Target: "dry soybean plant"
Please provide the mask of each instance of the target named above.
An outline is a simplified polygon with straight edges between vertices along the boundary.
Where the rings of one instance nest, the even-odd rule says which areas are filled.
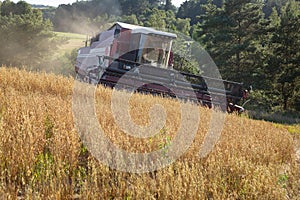
[[[268,122],[251,120],[245,117],[233,115],[227,115],[221,137],[214,149],[207,157],[201,159],[198,155],[199,150],[209,126],[211,110],[202,107],[198,107],[200,114],[200,124],[193,143],[186,153],[175,162],[169,166],[153,172],[138,174],[122,172],[111,169],[95,159],[82,143],[74,126],[72,111],[72,101],[73,79],[51,74],[33,73],[22,70],[3,67],[0,70],[0,199],[177,199],[300,199],[300,172],[297,166],[293,144],[293,136],[284,128],[279,128]],[[165,148],[173,139],[179,127],[180,119],[180,113],[177,108],[179,104],[176,100],[139,94],[134,94],[130,101],[132,119],[136,124],[145,125],[150,121],[148,113],[151,105],[158,104],[162,105],[165,109],[167,116],[165,127],[153,137],[145,139],[136,139],[125,134],[116,124],[112,115],[110,101],[112,93],[111,89],[98,86],[96,94],[96,105],[99,122],[108,138],[121,148],[133,152],[148,152],[161,148]]]

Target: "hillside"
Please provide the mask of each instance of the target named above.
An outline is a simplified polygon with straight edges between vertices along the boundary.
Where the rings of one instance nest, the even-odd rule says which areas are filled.
[[[234,115],[227,115],[221,137],[219,141],[211,153],[205,158],[199,158],[198,152],[209,127],[212,110],[197,106],[200,114],[200,123],[195,139],[187,152],[171,165],[151,173],[143,173],[139,174],[122,172],[111,169],[97,161],[82,144],[74,124],[72,108],[73,79],[51,74],[32,73],[21,70],[0,67],[0,199],[6,199],[153,199],[300,199],[300,171],[298,167],[295,151],[295,143],[299,136],[298,130],[290,134],[287,127],[262,121],[257,121]],[[164,128],[156,135],[150,138],[139,139],[126,135],[116,124],[111,111],[111,100],[112,90],[99,86],[96,92],[96,107],[98,120],[106,135],[110,139],[121,148],[133,152],[150,152],[154,150],[168,148],[169,144],[180,127],[180,103],[174,100],[138,94],[134,94],[130,101],[130,113],[133,121],[140,125],[146,125],[150,122],[149,113],[151,106],[158,104],[164,107],[167,118]],[[122,94],[116,102],[123,101]]]
[[[80,47],[84,47],[85,43],[86,39],[87,41],[86,35],[76,34],[72,33],[54,32],[56,35],[58,37],[64,40],[66,40],[66,42],[60,45],[57,54],[63,55],[63,54],[67,53],[71,53],[72,50],[82,48]]]

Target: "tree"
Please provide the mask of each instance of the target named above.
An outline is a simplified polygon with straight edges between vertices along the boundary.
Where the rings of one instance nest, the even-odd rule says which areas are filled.
[[[166,28],[167,22],[166,24],[165,18],[166,20],[166,12],[163,11],[156,8],[152,9],[148,9],[143,12],[143,13],[139,18],[143,25],[149,27],[159,28],[163,29]]]
[[[24,1],[20,1],[16,4],[10,1],[11,0],[8,0],[4,1],[1,7],[1,11],[0,12],[2,16],[9,16],[11,14],[15,15],[19,15],[32,12],[31,11],[31,8],[29,4],[28,4]]]
[[[141,15],[145,10],[150,7],[149,1],[147,0],[121,0],[120,3],[123,16],[124,15],[128,15],[135,14],[137,16]]]
[[[185,1],[179,8],[176,17],[178,18],[182,18],[182,19],[186,18],[190,18],[191,19],[191,23],[192,25],[198,22],[197,16],[204,14],[204,10],[201,8],[202,2],[198,1]]]
[[[189,35],[191,27],[190,26],[190,19],[188,18],[184,19],[178,18],[176,20],[176,27],[177,31],[178,31],[186,35]]]
[[[7,0],[3,2],[1,6],[0,12],[2,16],[9,16],[11,12],[12,14],[13,10],[13,7],[14,3],[9,0]]]
[[[3,11],[3,5],[8,7],[10,12],[5,12],[1,12],[0,21],[0,43],[3,44],[1,48],[0,55],[0,63],[2,64],[18,66],[19,65],[27,65],[32,66],[37,64],[43,60],[44,56],[48,55],[51,51],[56,45],[56,43],[53,39],[52,25],[49,20],[45,20],[43,19],[41,11],[37,10],[33,10],[29,7],[24,2],[20,2],[16,4],[9,1],[4,1],[0,9]]]
[[[166,0],[165,7],[164,6],[165,11],[171,11],[176,12],[176,7],[173,5],[171,0]]]
[[[131,9],[131,5],[133,4],[133,1],[125,0],[120,0],[120,2],[117,0],[94,0],[90,1],[80,1],[72,4],[64,5],[60,5],[56,10],[52,20],[56,31],[60,31],[67,32],[74,32],[79,33],[90,34],[90,32],[96,28],[90,26],[93,20],[100,16],[108,16],[111,20],[120,15],[122,10],[123,3],[126,9]],[[129,4],[125,4],[128,2]],[[125,12],[122,14],[126,14]]]
[[[198,16],[205,14],[205,11],[202,6],[207,4],[208,2],[208,0],[188,0],[190,1],[185,1],[179,8],[176,17],[178,18],[182,18],[182,19],[186,18],[190,18],[191,20],[191,25],[193,25],[200,21],[199,20]],[[211,3],[214,5],[218,7],[221,7],[223,4],[223,0],[213,0]]]
[[[269,62],[268,72],[274,83],[274,88],[275,92],[278,91],[281,95],[283,108],[284,110],[288,109],[289,100],[293,98],[296,94],[299,87],[300,67],[300,53],[299,49],[300,43],[300,14],[299,5],[294,0],[290,0],[281,10],[281,14],[279,17],[279,19],[274,17],[273,21],[275,28],[271,42],[271,46],[273,51],[272,56]]]
[[[76,24],[75,18],[76,16],[80,16],[79,12],[78,15],[75,15],[75,11],[74,13],[73,8],[71,5],[60,5],[56,10],[55,15],[53,21],[53,23],[56,29],[54,30],[58,31],[71,32],[71,28],[73,23],[75,22]]]
[[[234,0],[230,1],[226,1],[221,8],[218,7],[211,2],[203,7],[207,13],[201,17],[202,22],[198,24],[196,32],[194,36],[207,50],[217,65],[224,79],[226,79],[243,82],[247,85],[253,85],[257,88],[263,87],[264,74],[263,72],[264,66],[262,54],[264,49],[263,38],[265,34],[265,28],[266,24],[262,10],[262,4],[260,1],[246,0]]]
[[[138,24],[138,20],[136,16],[136,15],[133,14],[128,16],[123,16],[122,18],[122,22],[128,23],[131,24],[138,25],[139,23]]]
[[[268,18],[271,14],[272,12],[273,14],[273,8],[274,10],[275,8],[278,13],[284,5],[285,5],[288,0],[279,0],[281,1],[275,0],[265,0],[264,4],[263,11],[265,14],[266,18]]]

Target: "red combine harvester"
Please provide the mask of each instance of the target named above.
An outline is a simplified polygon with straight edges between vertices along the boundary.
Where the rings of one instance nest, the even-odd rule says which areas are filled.
[[[132,90],[146,93],[155,94],[187,100],[199,103],[207,107],[219,106],[225,109],[229,112],[242,112],[245,110],[237,104],[246,97],[246,90],[242,90],[242,84],[240,83],[222,80],[173,70],[173,63],[172,42],[177,38],[176,34],[155,30],[155,29],[118,22],[106,31],[102,32],[91,39],[90,45],[79,49],[75,69],[79,80],[93,84],[102,84],[106,86]],[[207,81],[217,83],[214,85],[222,84],[223,90],[216,87],[208,86]]]

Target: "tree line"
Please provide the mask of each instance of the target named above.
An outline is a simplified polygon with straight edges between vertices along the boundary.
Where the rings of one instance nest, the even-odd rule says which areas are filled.
[[[275,107],[284,109],[293,108],[299,111],[300,101],[300,53],[299,49],[300,41],[300,15],[299,2],[291,0],[280,6],[275,5],[270,13],[265,13],[266,4],[260,1],[246,0],[235,0],[231,1],[227,1],[220,7],[210,2],[202,7],[206,14],[200,16],[201,22],[196,25],[193,33],[193,37],[202,44],[204,45],[218,66],[223,77],[227,79],[243,82],[247,85],[251,85],[261,93],[264,97],[264,102],[258,102],[264,104],[270,110]]]
[[[52,39],[51,30],[89,34],[97,33],[102,29],[106,29],[105,25],[110,22],[120,21],[145,26],[164,28],[180,32],[192,38],[203,46],[209,53],[219,68],[223,78],[229,80],[243,82],[245,86],[250,86],[254,88],[252,105],[259,106],[255,109],[264,109],[268,111],[279,109],[300,111],[300,53],[299,49],[300,43],[300,17],[299,0],[264,0],[193,0],[185,1],[178,9],[173,5],[171,0],[102,0],[78,1],[70,5],[61,5],[57,8],[43,9],[42,11],[30,8],[25,2],[13,3],[6,0],[0,6],[0,18],[1,34],[6,36],[0,38],[3,43],[23,36],[14,34],[20,34],[25,30],[26,40],[7,45],[5,51],[1,49],[0,58],[2,63],[20,60],[28,56],[30,50],[24,54],[13,54],[17,45],[23,53],[22,48],[27,47],[31,49],[42,48],[41,50],[31,55],[36,57],[35,61],[41,60],[43,54],[53,49],[50,44]],[[195,71],[193,68],[188,70]]]
[[[94,0],[87,2],[78,2],[71,5],[62,5],[56,9],[53,18],[54,27],[61,31],[76,31],[89,30],[86,28],[77,30],[76,27],[84,27],[84,23],[89,27],[99,27],[107,21],[121,21],[139,25],[164,28],[178,31],[190,36],[204,47],[209,53],[219,68],[222,76],[225,79],[242,82],[247,86],[252,86],[256,91],[255,105],[263,105],[266,110],[276,108],[285,110],[290,109],[300,110],[300,53],[299,49],[300,41],[300,24],[299,1],[291,0],[276,1],[272,0],[261,1],[257,0],[194,0],[186,1],[177,9],[173,6],[171,1],[151,0],[122,0],[116,1]]]

